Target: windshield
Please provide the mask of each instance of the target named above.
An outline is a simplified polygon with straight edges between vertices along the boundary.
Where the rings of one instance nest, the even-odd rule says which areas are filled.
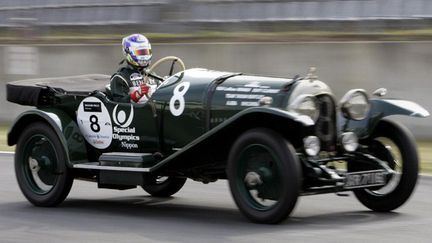
[[[179,82],[184,76],[184,71],[182,71],[175,74],[163,81],[159,88],[162,88],[170,86]]]

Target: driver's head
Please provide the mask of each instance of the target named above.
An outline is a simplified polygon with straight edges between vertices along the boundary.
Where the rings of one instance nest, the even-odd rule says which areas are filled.
[[[145,36],[140,34],[133,34],[123,38],[122,43],[123,54],[126,60],[129,64],[135,68],[140,69],[150,66],[152,55],[151,44]]]

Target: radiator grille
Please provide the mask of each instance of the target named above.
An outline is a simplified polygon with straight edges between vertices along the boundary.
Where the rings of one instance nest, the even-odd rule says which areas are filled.
[[[328,95],[319,95],[317,97],[319,105],[320,111],[320,115],[316,123],[315,127],[315,131],[321,143],[321,149],[327,151],[334,151],[336,147],[336,106],[334,101],[332,97]]]

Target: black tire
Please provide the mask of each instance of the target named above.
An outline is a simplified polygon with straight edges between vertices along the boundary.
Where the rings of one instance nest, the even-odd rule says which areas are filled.
[[[151,176],[147,178],[146,179],[146,184],[141,187],[148,193],[153,196],[158,197],[169,197],[173,195],[179,191],[184,185],[187,179],[188,178],[170,177],[171,176],[165,177]]]
[[[66,153],[58,137],[51,127],[42,122],[36,122],[27,126],[19,138],[16,148],[15,159],[15,171],[18,184],[23,194],[27,200],[36,206],[49,207],[55,206],[64,201],[71,189],[73,182],[73,177],[70,170],[66,166]]]
[[[354,190],[354,194],[361,203],[368,208],[374,211],[381,212],[386,212],[394,210],[401,206],[409,199],[415,188],[418,176],[419,164],[415,140],[410,131],[399,123],[383,119],[378,125],[367,144],[371,153],[378,158],[387,162],[390,168],[394,169],[398,173],[392,176],[387,184],[382,187],[371,189],[358,189]],[[348,167],[348,171],[356,171],[375,168],[361,168],[351,163]],[[392,144],[392,146],[387,144]]]
[[[236,204],[240,211],[250,220],[257,223],[265,223],[269,224],[278,223],[287,218],[294,208],[296,204],[300,191],[302,174],[301,167],[293,147],[287,140],[277,133],[272,130],[264,128],[257,128],[245,132],[236,140],[229,154],[227,172],[231,193]]]

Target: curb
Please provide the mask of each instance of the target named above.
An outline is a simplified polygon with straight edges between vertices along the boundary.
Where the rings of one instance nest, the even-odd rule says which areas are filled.
[[[0,151],[0,154],[14,154],[14,152],[8,151]]]

